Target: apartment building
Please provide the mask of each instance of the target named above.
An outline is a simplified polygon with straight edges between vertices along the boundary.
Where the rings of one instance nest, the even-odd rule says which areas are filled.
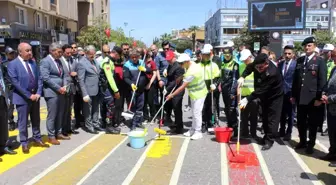
[[[49,44],[57,41],[63,44],[74,41],[78,28],[78,7],[77,0],[2,0],[0,3],[0,46],[10,46],[14,48],[21,42],[27,42],[33,45],[40,45],[43,50],[48,51]]]
[[[110,0],[78,0],[78,11],[78,17],[80,18],[78,21],[78,26],[79,30],[87,26],[91,26],[92,25],[94,20],[98,18],[110,23]]]

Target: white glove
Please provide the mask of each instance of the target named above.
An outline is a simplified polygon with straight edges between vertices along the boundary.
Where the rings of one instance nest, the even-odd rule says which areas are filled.
[[[242,77],[241,76],[238,80],[238,87],[242,87],[244,84],[244,78]]]
[[[88,96],[83,97],[83,101],[86,102],[86,103],[90,101],[90,97],[87,95]]]
[[[215,84],[211,84],[210,87],[211,91],[214,91],[216,88]]]
[[[163,74],[164,77],[167,77],[167,69],[164,69]]]
[[[247,106],[248,102],[247,98],[245,98],[241,100],[240,103],[240,109],[243,109]]]
[[[164,95],[168,94],[167,93],[166,87],[165,89],[164,87],[163,94]]]

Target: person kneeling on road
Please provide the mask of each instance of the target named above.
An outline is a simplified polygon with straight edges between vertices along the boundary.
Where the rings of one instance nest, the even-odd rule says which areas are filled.
[[[201,139],[203,136],[201,131],[202,127],[202,111],[205,99],[208,93],[206,85],[203,78],[202,70],[201,66],[192,61],[188,55],[184,53],[180,55],[176,62],[180,63],[184,68],[188,69],[184,75],[183,84],[176,90],[171,94],[166,97],[167,101],[171,100],[175,96],[179,94],[186,88],[188,89],[188,93],[190,97],[191,101],[192,115],[193,120],[192,121],[192,126],[190,130],[183,135],[189,137],[194,140]]]

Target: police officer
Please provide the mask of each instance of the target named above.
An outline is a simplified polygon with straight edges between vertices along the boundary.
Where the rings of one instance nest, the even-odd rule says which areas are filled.
[[[224,110],[228,124],[228,126],[234,129],[234,135],[237,135],[237,85],[237,81],[239,77],[239,66],[233,56],[233,51],[231,47],[227,47],[223,49],[224,58],[221,67],[221,77],[220,81],[221,85],[223,99],[225,107]]]
[[[120,95],[119,90],[114,79],[114,61],[115,61],[119,60],[121,55],[122,55],[122,49],[116,46],[112,49],[111,53],[108,53],[101,63],[100,67],[102,68],[100,75],[102,100],[102,104],[101,111],[104,116],[106,124],[106,133],[117,134],[121,133],[120,132],[120,128],[118,128],[120,124],[119,119],[122,109],[116,109],[115,102],[116,99],[120,99]]]
[[[282,77],[279,70],[277,68],[268,58],[267,54],[262,53],[257,56],[252,64],[247,65],[247,66],[241,77],[238,81],[240,87],[243,85],[244,79],[254,71],[254,84],[255,90],[252,94],[245,98],[240,101],[240,108],[243,109],[245,108],[247,104],[257,98],[259,98],[262,111],[263,128],[265,133],[263,140],[263,144],[262,150],[266,150],[270,149],[273,145],[275,139],[278,135],[278,130],[281,114],[283,99],[283,86]]]
[[[291,99],[292,103],[297,103],[297,124],[300,138],[300,142],[296,147],[296,149],[301,149],[306,148],[306,154],[312,154],[315,143],[317,131],[317,127],[323,122],[323,114],[324,110],[321,99],[322,95],[322,89],[327,81],[327,69],[326,62],[320,57],[316,56],[315,52],[316,44],[316,39],[313,37],[309,37],[304,40],[302,44],[304,47],[306,55],[301,57],[297,59],[297,63],[296,68],[294,73],[292,89],[292,97]],[[309,129],[309,140],[307,144],[307,129]]]
[[[14,110],[14,104],[12,103],[13,93],[13,88],[9,79],[7,67],[10,61],[14,60],[16,56],[15,57],[15,52],[11,47],[7,47],[5,50],[6,58],[7,59],[2,62],[2,67],[4,75],[4,79],[5,83],[6,86],[9,91],[8,95],[9,95],[10,102],[8,112],[8,116],[9,130],[12,131],[16,129],[17,127],[17,123],[15,123],[14,118],[14,114],[13,116]]]

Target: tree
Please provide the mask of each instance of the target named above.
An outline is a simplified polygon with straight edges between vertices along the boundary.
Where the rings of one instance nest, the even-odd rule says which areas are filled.
[[[158,45],[160,44],[160,41],[156,36],[153,40],[153,44]]]
[[[171,41],[172,39],[173,38],[171,34],[165,33],[164,34],[160,36],[160,42],[162,43],[164,41]]]
[[[193,44],[191,40],[180,39],[178,40],[170,41],[176,45],[176,51],[180,53],[182,53],[187,49],[189,49],[193,47]]]
[[[251,47],[252,50],[253,48],[254,42],[260,42],[260,47],[267,46],[269,43],[268,38],[269,40],[269,33],[267,32],[250,32],[248,29],[247,23],[246,22],[242,29],[240,29],[239,35],[232,40],[237,47],[243,45],[247,45]]]
[[[199,29],[199,27],[194,25],[195,26],[191,26],[189,29],[190,32],[191,30],[192,34],[192,45],[193,43],[192,47],[192,51],[195,51],[196,39],[196,31],[200,30]]]
[[[316,38],[317,44],[319,47],[323,47],[326,44],[335,44],[336,42],[335,38],[333,37],[333,33],[330,34],[329,30],[318,30],[314,32],[314,37]]]

